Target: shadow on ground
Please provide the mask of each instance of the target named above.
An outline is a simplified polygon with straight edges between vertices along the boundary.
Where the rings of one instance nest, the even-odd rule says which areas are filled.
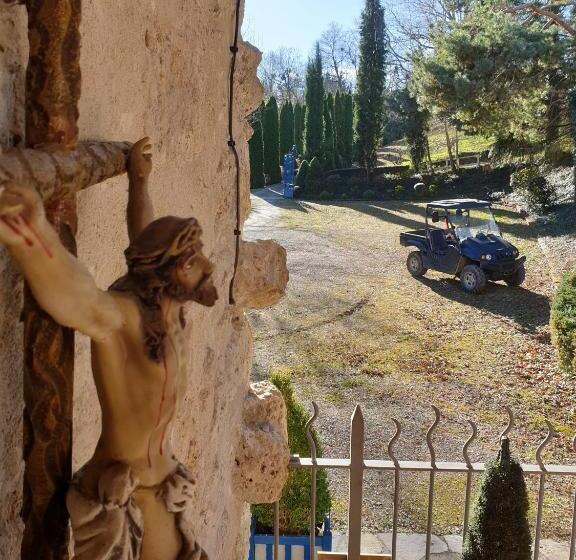
[[[549,300],[545,296],[521,287],[511,288],[502,284],[489,282],[485,292],[480,295],[469,294],[463,291],[458,280],[451,278],[435,279],[423,277],[417,279],[441,296],[466,306],[472,307],[514,321],[522,330],[533,333],[549,322],[550,314]]]

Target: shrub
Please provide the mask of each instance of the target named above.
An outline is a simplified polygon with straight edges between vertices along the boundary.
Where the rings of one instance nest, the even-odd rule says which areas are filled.
[[[518,192],[525,200],[530,211],[546,211],[555,203],[555,189],[540,173],[536,165],[530,165],[512,175],[512,184],[514,191]]]
[[[528,520],[529,503],[526,486],[522,469],[518,461],[511,457],[508,438],[503,438],[497,460],[490,463],[482,479],[463,553],[463,560],[528,560],[532,559],[531,548],[531,538]]]
[[[436,197],[439,193],[439,186],[435,184],[431,184],[429,187],[429,193],[431,196]]]
[[[342,177],[338,174],[334,174],[327,177],[324,182],[325,187],[329,190],[335,192],[339,191],[345,187],[345,182]]]
[[[363,198],[366,200],[373,200],[376,198],[376,194],[374,190],[369,190],[371,189],[367,190],[363,193]]]
[[[572,374],[576,373],[576,270],[565,274],[553,299],[551,313],[551,324],[552,340],[558,352],[561,366],[567,372]]]
[[[361,187],[357,184],[355,184],[351,186],[350,191],[351,198],[356,199],[360,197],[361,195]]]
[[[329,191],[325,190],[320,193],[319,198],[321,200],[325,200],[325,201],[334,199],[334,195]]]
[[[311,161],[307,172],[305,181],[306,183],[306,188],[310,193],[315,194],[319,193],[322,186],[323,180],[323,175],[322,166],[318,158],[314,157]]]
[[[311,473],[306,469],[291,469],[279,503],[280,515],[280,531],[284,534],[309,534],[310,497],[311,487]],[[287,407],[288,435],[289,446],[292,453],[307,457],[311,455],[305,432],[305,427],[308,417],[305,408],[295,399],[292,383],[289,375],[280,371],[270,374],[270,381],[279,389],[283,396]],[[325,515],[331,510],[331,500],[326,471],[317,470],[317,496],[316,515],[317,525],[321,526]],[[252,505],[252,513],[255,518],[260,530],[271,532],[273,526],[274,508],[272,504]],[[316,431],[312,430],[312,436],[316,444],[318,456],[322,454]]]
[[[399,184],[395,186],[394,191],[397,196],[404,194],[405,190],[404,186]]]
[[[422,197],[426,196],[429,192],[428,188],[425,183],[421,182],[419,182],[414,185],[414,191],[416,195]]]
[[[307,186],[306,185],[306,179],[309,168],[309,163],[305,160],[303,160],[298,170],[295,181],[295,185],[303,187]]]
[[[345,192],[341,194],[340,199],[346,201],[344,200],[348,200],[350,197],[351,196],[347,193]]]

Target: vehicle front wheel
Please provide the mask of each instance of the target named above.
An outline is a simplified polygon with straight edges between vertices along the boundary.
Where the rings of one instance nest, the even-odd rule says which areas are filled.
[[[518,287],[522,285],[525,280],[526,273],[524,264],[522,264],[513,275],[508,276],[504,277],[504,279],[508,286],[513,287]]]
[[[460,277],[461,284],[464,290],[470,293],[478,294],[484,291],[487,281],[486,275],[480,267],[476,265],[467,265],[462,270]]]
[[[422,255],[420,251],[413,251],[408,255],[407,262],[407,268],[411,275],[415,277],[419,277],[424,275],[427,271],[423,264]]]

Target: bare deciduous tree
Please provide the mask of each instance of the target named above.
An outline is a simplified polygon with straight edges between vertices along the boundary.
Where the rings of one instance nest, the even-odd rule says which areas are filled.
[[[293,48],[281,47],[273,51],[264,54],[258,70],[258,75],[264,87],[265,97],[275,96],[281,106],[284,102],[302,102],[304,93],[304,65],[299,51]]]
[[[355,78],[358,59],[358,33],[356,29],[347,30],[335,22],[331,22],[326,30],[322,34],[319,41],[323,65],[327,72],[326,81],[330,84],[335,84],[337,89],[341,91],[349,91]]]

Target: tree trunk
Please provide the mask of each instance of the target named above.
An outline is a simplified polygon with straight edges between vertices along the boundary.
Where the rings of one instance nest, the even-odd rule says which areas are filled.
[[[448,124],[447,121],[444,121],[444,125],[446,141],[447,145],[448,154],[451,168],[453,173],[457,173],[457,168],[454,159],[451,146],[451,142],[449,134]]]

